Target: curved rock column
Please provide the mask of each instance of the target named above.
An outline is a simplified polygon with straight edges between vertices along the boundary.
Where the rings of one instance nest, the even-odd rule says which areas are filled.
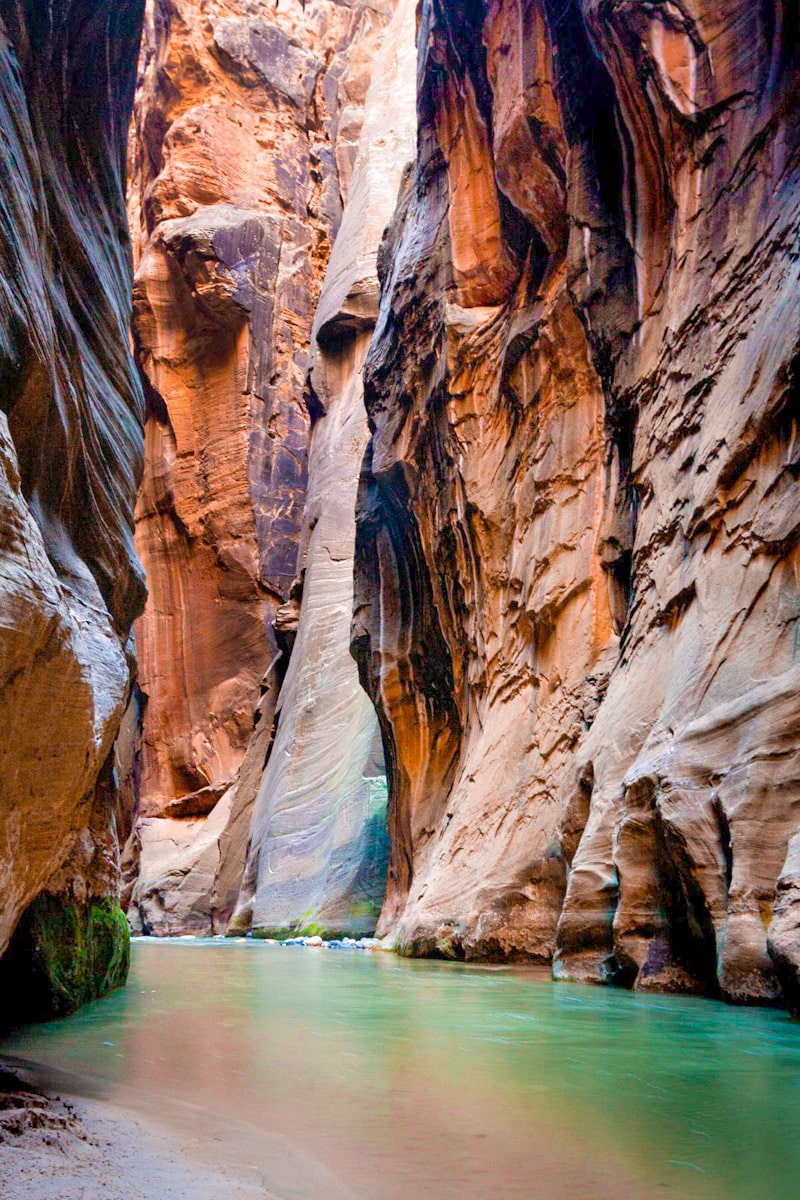
[[[249,813],[270,743],[276,690],[286,663],[269,675],[277,649],[270,625],[295,576],[306,481],[308,415],[302,401],[314,309],[348,189],[374,50],[389,14],[385,3],[282,0],[278,6],[228,0],[212,10],[194,0],[163,4],[149,3],[134,129],[129,205],[138,240],[134,334],[147,397],[145,476],[137,510],[137,541],[150,581],[150,603],[137,627],[144,706],[140,821],[129,850],[141,854],[131,913],[133,924],[154,933],[207,932],[224,927],[231,913],[244,864]]]
[[[215,7],[212,17],[194,0],[149,5],[136,107],[129,205],[138,240],[134,324],[136,351],[147,384],[146,471],[137,512],[137,542],[150,579],[150,601],[137,629],[145,696],[142,809],[144,816],[204,816],[234,779],[249,739],[258,686],[275,650],[267,630],[293,579],[305,491],[308,417],[301,402],[314,307],[341,212],[349,172],[348,153],[369,77],[363,62],[383,23],[379,6],[283,3],[265,15],[236,0]]]
[[[604,381],[614,474],[616,527],[600,548],[625,592],[620,654],[602,705],[576,756],[575,775],[592,778],[589,817],[573,863],[559,935],[558,972],[590,978],[618,977],[637,986],[712,991],[738,1002],[775,1001],[781,994],[766,942],[777,886],[800,806],[800,706],[797,693],[798,543],[797,353],[800,342],[800,270],[795,252],[800,207],[797,18],[778,2],[755,7],[741,0],[649,9],[587,3],[581,5],[584,19],[612,79],[619,129],[624,235],[633,252],[630,337],[613,336],[613,296],[596,305],[596,266],[609,256],[609,243],[587,219],[573,233],[575,297],[593,328],[597,361],[610,346]],[[574,185],[584,188],[588,158],[584,157]]]
[[[248,865],[232,929],[250,928],[260,934],[317,932],[356,934],[373,933],[384,894],[388,854],[385,769],[377,719],[348,651],[352,607],[356,491],[368,433],[363,400],[363,365],[378,307],[377,254],[383,231],[394,209],[403,171],[413,155],[415,122],[415,38],[413,2],[400,0],[374,63],[359,147],[342,224],[334,246],[314,324],[308,402],[312,418],[308,489],[299,562],[300,612],[288,670],[278,704],[276,737],[254,809]]]
[[[398,213],[385,252],[381,313],[366,369],[367,407],[374,429],[360,502],[354,647],[364,680],[380,711],[391,763],[393,847],[389,890],[379,929],[405,950],[453,956],[550,959],[565,886],[565,866],[559,844],[559,784],[582,733],[596,712],[616,646],[606,582],[595,552],[601,532],[605,483],[602,385],[568,291],[565,169],[567,134],[554,97],[554,64],[540,13],[496,4],[482,27],[479,11],[447,3],[422,5],[419,72],[421,125],[416,179]]]

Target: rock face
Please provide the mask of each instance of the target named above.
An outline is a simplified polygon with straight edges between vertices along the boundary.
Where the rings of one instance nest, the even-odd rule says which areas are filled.
[[[137,543],[150,583],[150,602],[137,630],[145,695],[142,812],[153,817],[210,805],[234,779],[247,747],[260,680],[274,652],[266,631],[294,576],[305,486],[308,417],[301,403],[313,310],[336,227],[366,85],[365,64],[381,22],[379,6],[283,1],[264,19],[251,13],[263,6],[232,0],[209,12],[195,0],[148,6],[133,143],[129,206],[138,246],[134,326],[137,354],[147,385],[146,472],[137,512]]]
[[[56,0],[46,5],[0,0],[0,450],[0,896],[0,954],[17,930],[1,971],[4,998],[26,996],[24,1015],[67,1010],[125,977],[128,930],[118,917],[118,832],[131,815],[119,806],[112,748],[128,699],[133,658],[128,643],[131,624],[143,605],[145,582],[133,546],[133,510],[142,462],[142,399],[129,349],[130,267],[125,208],[125,150],[142,16],[140,0],[105,5],[89,0]]]
[[[142,62],[130,207],[138,238],[134,333],[147,393],[147,465],[137,530],[154,597],[140,627],[145,710],[141,818],[128,853],[142,862],[133,893],[134,924],[158,933],[233,929],[367,931],[381,894],[381,775],[389,773],[390,870],[379,930],[406,952],[551,961],[558,976],[800,1005],[800,703],[797,699],[798,539],[799,160],[797,19],[779,0],[638,4],[601,0],[421,0],[417,14],[417,157],[400,186],[410,130],[411,11],[403,0],[377,56],[390,4],[281,1],[276,5],[152,1]],[[352,602],[352,650],[383,741],[344,652]],[[351,509],[362,455],[353,595]],[[377,260],[382,293],[376,310],[375,252],[399,189],[400,200]]]
[[[368,431],[363,401],[363,365],[378,310],[377,254],[384,230],[393,213],[403,172],[413,157],[415,125],[415,29],[413,0],[400,0],[375,61],[347,203],[315,317],[307,403],[312,417],[308,483],[295,602],[301,600],[288,671],[279,697],[275,743],[260,786],[253,816],[249,858],[233,927],[261,933],[310,932],[361,934],[373,932],[384,896],[388,855],[386,822],[387,784],[377,719],[348,650],[352,611],[356,492]]]
[[[366,405],[373,430],[360,495],[353,650],[380,716],[391,780],[392,869],[380,929],[409,952],[554,959],[557,975],[670,989],[715,991],[744,1002],[799,996],[797,823],[800,818],[800,701],[798,697],[798,347],[800,343],[798,21],[784,4],[651,4],[564,0],[421,1],[419,23],[419,150],[416,171],[382,251],[382,308],[366,364]]]
[[[307,475],[306,458],[309,418],[303,399],[313,315],[350,184],[375,51],[392,7],[390,3],[283,0],[271,6],[236,0],[209,7],[194,0],[148,6],[132,145],[129,206],[139,254],[134,293],[134,336],[147,396],[145,477],[137,510],[137,544],[149,578],[150,601],[137,630],[144,708],[140,822],[129,853],[133,862],[141,842],[142,862],[133,893],[133,924],[157,933],[224,930],[233,908],[245,862],[251,810],[271,744],[276,697],[287,663],[270,628],[295,579]],[[342,630],[340,658],[348,641]]]

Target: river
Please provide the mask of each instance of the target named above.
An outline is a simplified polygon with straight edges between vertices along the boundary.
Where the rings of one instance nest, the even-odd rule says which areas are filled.
[[[66,1020],[21,1030],[0,1046],[4,1053],[57,1072],[61,1085],[139,1112],[171,1129],[198,1131],[223,1161],[233,1156],[287,1200],[472,1200],[793,1200],[800,1195],[800,1025],[778,1010],[732,1008],[718,1002],[552,983],[530,972],[401,959],[388,954],[274,946],[254,941],[142,941],[134,942],[129,986]]]

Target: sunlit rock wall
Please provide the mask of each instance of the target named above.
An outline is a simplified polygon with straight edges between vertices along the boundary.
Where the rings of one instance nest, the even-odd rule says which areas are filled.
[[[374,42],[383,22],[380,5],[284,0],[270,6],[237,0],[211,6],[192,0],[165,5],[152,0],[148,7],[132,141],[129,205],[137,247],[134,335],[147,393],[146,472],[137,512],[137,543],[151,583],[149,605],[137,629],[146,707],[141,809],[145,815],[203,816],[234,779],[249,740],[258,687],[274,652],[266,631],[294,576],[305,487],[308,416],[301,402],[313,312],[346,192]]]
[[[798,385],[798,18],[781,3],[624,4],[586,0],[423,0],[420,8],[419,145],[416,177],[397,214],[383,252],[381,313],[366,365],[366,405],[373,428],[359,504],[354,652],[380,715],[391,779],[392,863],[380,929],[412,952],[553,959],[558,975],[675,989],[716,991],[740,1001],[774,999],[780,991],[767,940],[787,994],[797,995],[797,851],[786,851],[800,819],[800,702],[797,697]]]
[[[343,217],[315,317],[307,402],[312,418],[308,484],[296,588],[300,608],[290,662],[278,703],[276,740],[260,786],[253,817],[249,860],[233,925],[263,933],[288,931],[360,934],[373,933],[384,896],[388,854],[386,777],[377,719],[348,650],[352,611],[356,492],[368,431],[363,401],[363,365],[378,310],[377,253],[384,230],[394,210],[403,173],[413,157],[415,141],[415,25],[413,0],[400,0],[373,65],[373,80],[366,101],[360,144]]]
[[[133,330],[147,398],[145,477],[137,510],[137,542],[149,578],[150,602],[137,628],[144,707],[140,821],[128,853],[133,862],[141,849],[141,868],[133,892],[133,926],[160,933],[225,929],[244,869],[252,806],[271,743],[276,695],[287,666],[270,628],[295,579],[306,485],[309,416],[303,400],[312,324],[326,266],[349,190],[373,60],[392,4],[285,0],[270,5],[234,0],[212,6],[193,0],[168,4],[149,3],[133,130],[129,206],[138,244]]]
[[[13,947],[14,973],[2,977],[3,1000],[26,998],[16,1017],[65,1010],[124,977],[126,946],[114,912],[118,882],[117,825],[131,818],[118,807],[112,748],[131,686],[130,628],[144,601],[144,579],[133,548],[133,509],[142,463],[142,397],[128,346],[131,268],[125,210],[125,153],[142,16],[140,0],[120,0],[114,6],[88,0],[54,0],[50,4],[0,0],[0,565],[0,954],[5,950],[23,911],[43,892],[51,893],[29,908]],[[97,934],[96,972],[84,975],[76,939],[93,946]],[[71,934],[54,965],[49,938],[61,921]],[[60,982],[47,975],[51,965],[60,973]]]

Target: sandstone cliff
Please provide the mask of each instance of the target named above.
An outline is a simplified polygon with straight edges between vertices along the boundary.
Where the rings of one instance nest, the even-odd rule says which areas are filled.
[[[148,386],[146,473],[137,511],[137,542],[150,582],[150,602],[138,628],[142,687],[147,696],[142,788],[144,814],[202,815],[235,776],[252,728],[252,711],[270,655],[266,629],[293,578],[304,495],[307,416],[301,402],[313,309],[341,211],[341,193],[349,173],[348,155],[365,88],[364,75],[379,18],[371,6],[283,0],[277,7],[234,2],[211,8],[194,0],[166,5],[152,2],[148,8],[133,144],[130,207],[139,247],[134,324],[137,352]]]
[[[125,978],[128,932],[117,906],[118,836],[131,816],[118,805],[112,746],[129,696],[132,657],[129,630],[144,601],[144,582],[132,543],[133,509],[142,463],[142,400],[128,344],[131,274],[125,208],[125,150],[142,16],[140,0],[122,0],[110,6],[89,0],[55,0],[47,5],[0,0],[0,460],[0,954],[11,944],[1,968],[3,1007],[28,1016],[68,1009]]]
[[[148,5],[132,142],[129,206],[138,246],[133,329],[147,396],[145,477],[137,510],[137,544],[148,574],[150,601],[137,629],[144,707],[140,823],[128,852],[132,863],[142,853],[133,895],[133,922],[155,933],[224,930],[236,899],[247,852],[251,810],[271,744],[277,693],[287,665],[270,627],[295,577],[307,476],[306,455],[309,419],[303,397],[314,310],[350,183],[375,52],[392,6],[388,3],[283,0],[270,6],[237,0],[211,6],[193,0],[153,3]],[[339,639],[340,657],[348,642],[344,629]]]
[[[278,702],[276,741],[260,786],[253,816],[250,853],[233,927],[267,933],[286,931],[358,934],[373,933],[384,895],[388,854],[386,776],[376,714],[360,684],[348,647],[352,611],[356,492],[368,431],[363,401],[363,365],[378,310],[377,254],[383,233],[393,213],[404,168],[413,159],[415,124],[415,29],[413,0],[399,0],[376,57],[347,202],[314,320],[307,401],[312,419],[308,483],[299,562],[297,626],[288,670]]]
[[[269,17],[249,2],[203,8],[187,1],[151,7],[138,101],[131,211],[141,237],[134,331],[148,393],[148,461],[138,533],[154,596],[141,627],[145,708],[143,856],[133,907],[144,928],[159,932],[223,929],[236,902],[235,928],[261,931],[352,923],[360,863],[380,864],[364,839],[384,764],[389,776],[391,861],[379,932],[407,952],[552,961],[557,975],[800,1005],[800,734],[795,645],[797,614],[798,81],[798,20],[779,1],[636,5],[605,0],[421,0],[417,14],[417,156],[378,258],[382,289],[376,323],[373,254],[398,186],[407,132],[393,34],[375,57],[389,6],[279,3]],[[371,422],[359,490],[352,649],[378,718],[384,753],[343,651],[350,592],[354,474],[366,441],[362,401]],[[308,415],[299,399],[309,365],[310,461],[305,474]],[[364,902],[374,906],[383,885],[375,869]],[[321,297],[322,271],[349,199]],[[254,737],[249,720],[262,681]],[[398,4],[395,31],[411,16]]]
[[[798,466],[798,21],[787,4],[737,1],[641,5],[601,0],[422,0],[419,19],[419,141],[416,173],[383,248],[381,313],[366,363],[366,404],[373,430],[360,495],[353,649],[380,716],[390,773],[392,860],[380,930],[410,952],[554,959],[557,975],[651,987],[716,991],[739,1002],[798,997],[800,872],[795,834],[800,816],[800,669],[797,664]]]

